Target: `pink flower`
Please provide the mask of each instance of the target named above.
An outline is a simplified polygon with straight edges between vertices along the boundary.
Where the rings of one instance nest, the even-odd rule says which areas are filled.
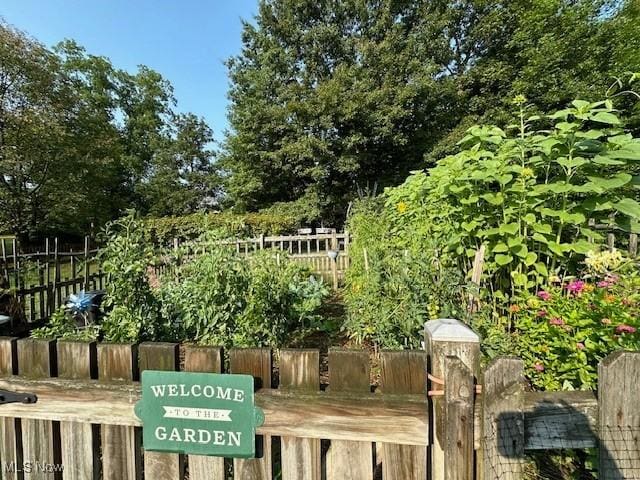
[[[535,370],[539,372],[543,372],[545,369],[544,364],[543,366],[540,362],[536,362],[534,365]]]
[[[585,282],[584,282],[580,280],[575,280],[566,285],[565,288],[570,292],[576,295],[580,294],[583,290],[585,287]]]
[[[565,322],[562,319],[558,317],[552,317],[549,321],[549,322],[551,325],[560,326],[564,325]]]
[[[610,285],[612,285],[618,282],[619,278],[619,277],[617,274],[613,273],[608,273],[605,279]]]
[[[620,334],[629,333],[635,333],[637,329],[633,327],[625,324],[621,324],[616,327],[616,333]]]
[[[542,309],[538,311],[537,314],[538,317],[543,317],[547,316],[548,312],[546,310]]]
[[[601,319],[601,323],[604,325],[608,325],[611,324],[611,319],[605,317]]]
[[[585,346],[582,342],[578,342],[576,345],[577,349],[580,350],[584,350]]]
[[[610,286],[611,284],[610,282],[606,281],[600,281],[598,282],[597,283],[597,287],[602,288],[606,288]]]
[[[542,290],[544,291],[541,291],[537,292],[537,296],[544,301],[548,301],[551,299],[551,295],[549,292]]]

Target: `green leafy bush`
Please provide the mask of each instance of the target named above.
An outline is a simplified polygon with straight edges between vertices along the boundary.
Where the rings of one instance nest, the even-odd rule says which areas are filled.
[[[640,350],[640,276],[636,265],[621,262],[621,257],[605,252],[600,254],[592,253],[587,257],[589,269],[582,277],[558,283],[539,291],[525,300],[511,305],[510,314],[514,329],[514,340],[519,355],[524,359],[528,376],[536,387],[549,390],[595,389],[597,382],[597,364],[610,353],[619,349]],[[602,266],[607,263],[614,268],[603,270]]]
[[[88,342],[97,340],[100,333],[100,327],[97,325],[90,325],[79,329],[73,318],[68,315],[63,307],[61,307],[53,313],[45,326],[35,329],[31,331],[31,337],[35,338],[67,340],[72,341]]]
[[[407,233],[399,229],[388,212],[373,200],[357,203],[348,225],[353,241],[350,246],[350,266],[347,272],[344,298],[347,312],[344,328],[350,337],[359,342],[368,341],[385,348],[420,348],[424,322],[430,319],[445,316],[462,317],[462,278],[446,258],[442,258],[432,242],[411,242]]]
[[[107,274],[106,283],[107,292],[103,304],[106,311],[106,315],[101,326],[105,341],[114,342],[134,342],[156,339],[161,333],[160,306],[149,283],[147,272],[154,258],[154,253],[143,224],[132,211],[126,216],[107,225],[105,230],[106,244],[99,254],[103,271]]]
[[[602,241],[602,236],[589,227],[588,220],[593,219],[599,223],[613,223],[624,231],[639,231],[640,205],[636,200],[638,184],[634,162],[640,161],[640,141],[624,131],[610,101],[591,103],[577,99],[570,107],[544,117],[535,116],[527,117],[524,98],[519,98],[519,123],[506,131],[494,126],[474,126],[461,142],[463,150],[442,160],[427,172],[414,172],[403,185],[386,191],[388,212],[395,212],[393,225],[398,230],[422,239],[432,236],[446,241],[447,250],[458,257],[461,271],[469,271],[472,257],[482,244],[486,245],[485,265],[487,293],[500,299],[535,289],[546,282],[550,275],[574,274],[580,261],[592,245],[588,240]],[[531,130],[534,123],[542,123],[543,130]]]
[[[269,252],[262,252],[246,257],[237,256],[231,249],[219,247],[200,255],[180,267],[174,280],[169,281],[162,286],[161,295],[164,317],[175,325],[177,338],[188,339],[201,344],[232,346],[263,346],[280,347],[287,344],[293,334],[305,328],[313,327],[318,318],[317,313],[329,290],[322,282],[315,280],[307,269],[289,260],[284,256],[277,256]]]
[[[277,212],[269,213],[256,213],[236,214],[228,212],[219,213],[199,213],[178,217],[149,218],[144,220],[144,224],[152,240],[159,245],[170,245],[174,237],[183,240],[194,240],[204,233],[211,230],[224,230],[228,235],[236,237],[250,237],[262,234],[271,234],[275,235],[293,231],[299,226],[299,221],[295,217]]]

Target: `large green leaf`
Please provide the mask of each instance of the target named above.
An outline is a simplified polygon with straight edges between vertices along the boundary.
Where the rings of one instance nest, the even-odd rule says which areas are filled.
[[[548,243],[548,247],[554,254],[559,256],[563,256],[566,249],[564,246],[554,241],[552,241]]]
[[[632,180],[632,175],[625,173],[620,173],[608,178],[593,176],[589,176],[587,177],[592,184],[604,190],[610,190],[622,187],[628,183]]]
[[[589,118],[594,121],[611,125],[617,125],[621,124],[621,122],[616,115],[608,112],[599,112]]]
[[[507,224],[503,224],[499,226],[499,230],[501,234],[506,234],[515,235],[518,233],[519,227],[517,223],[511,223]]]
[[[503,266],[508,264],[512,262],[514,258],[510,255],[500,254],[495,255],[495,260],[498,265]]]
[[[640,219],[640,204],[636,201],[630,198],[625,198],[617,202],[613,206],[616,210],[624,214],[636,219]]]

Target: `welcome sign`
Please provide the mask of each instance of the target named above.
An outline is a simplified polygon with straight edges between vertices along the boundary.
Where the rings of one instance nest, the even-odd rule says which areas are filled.
[[[263,411],[254,405],[254,381],[253,376],[222,374],[159,371],[146,370],[142,374],[142,397],[135,407],[135,413],[143,421],[143,445],[146,450],[243,458],[255,457],[255,431],[264,421]]]

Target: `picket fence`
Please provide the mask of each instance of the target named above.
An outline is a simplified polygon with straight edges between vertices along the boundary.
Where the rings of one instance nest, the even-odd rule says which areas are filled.
[[[37,403],[0,403],[0,459],[4,480],[21,478],[12,466],[33,462],[50,466],[50,472],[31,472],[25,479],[86,479],[221,480],[225,479],[342,480],[420,480],[521,479],[530,473],[529,452],[569,448],[597,448],[599,452],[599,479],[640,478],[640,403],[640,352],[616,352],[599,365],[599,392],[526,393],[521,359],[500,357],[481,370],[479,340],[476,334],[456,320],[434,320],[425,325],[425,351],[380,352],[379,384],[373,389],[369,352],[332,348],[328,353],[326,376],[319,350],[232,349],[225,353],[220,348],[158,343],[127,345],[60,342],[29,339],[0,338],[0,390],[37,394]],[[263,451],[259,458],[244,460],[142,451],[140,423],[132,409],[140,394],[138,374],[146,369],[242,373],[255,376],[256,404],[265,411],[265,424],[258,429]]]

